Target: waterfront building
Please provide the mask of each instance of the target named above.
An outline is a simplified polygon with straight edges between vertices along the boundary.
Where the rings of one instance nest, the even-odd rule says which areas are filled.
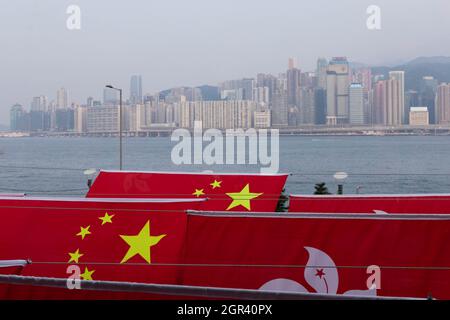
[[[413,107],[410,109],[409,116],[409,123],[410,125],[419,126],[424,126],[429,125],[429,115],[428,108],[426,107]]]
[[[442,83],[437,87],[436,104],[436,123],[441,124],[450,125],[450,84]]]
[[[104,105],[102,106],[87,107],[87,127],[87,132],[92,133],[104,133],[119,132],[119,105]]]
[[[407,123],[409,121],[404,116],[405,109],[404,102],[404,83],[402,72],[392,74],[390,79],[379,81],[375,84],[374,91],[372,117],[374,124],[378,124],[396,126]]]
[[[13,131],[27,131],[29,130],[27,113],[22,105],[18,104],[16,104],[11,107],[10,112],[10,130]]]
[[[406,119],[407,115],[405,111],[405,71],[389,71],[389,79],[394,81],[391,82],[392,85],[388,93],[392,95],[387,98],[391,98],[390,105],[392,109],[388,109],[388,124],[393,125],[400,125],[406,123],[407,121]]]
[[[254,114],[254,128],[270,128],[271,126],[271,114],[270,110],[267,110],[263,111],[255,111]]]
[[[315,104],[314,116],[315,120],[314,123],[319,125],[323,125],[326,124],[326,90],[322,88],[316,88],[315,91],[314,106]]]
[[[364,86],[360,83],[352,83],[349,88],[349,116],[350,124],[355,125],[364,125],[365,116],[364,115]]]
[[[257,106],[256,102],[245,100],[223,100],[221,101],[182,101],[180,104],[180,126],[184,128],[194,128],[194,121],[202,121],[203,128],[229,129],[242,128],[251,128],[253,125],[253,116]]]
[[[334,125],[344,123],[348,123],[349,115],[349,74],[349,65],[347,59],[344,57],[334,57],[330,62],[327,69],[327,83],[326,87],[327,91],[327,124]]]
[[[83,133],[87,132],[87,108],[86,106],[76,106],[74,109],[74,131],[78,133]],[[92,107],[93,106],[89,106],[87,107]]]

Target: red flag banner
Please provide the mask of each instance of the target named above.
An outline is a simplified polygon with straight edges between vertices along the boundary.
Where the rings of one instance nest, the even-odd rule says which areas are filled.
[[[88,192],[87,197],[114,197],[181,198],[209,199],[201,205],[201,210],[237,211],[274,212],[287,178],[287,174],[272,175],[252,174],[219,174],[197,173],[172,173],[150,172],[106,171],[101,171]]]
[[[291,195],[290,198],[289,212],[324,213],[364,213],[387,214],[391,213],[406,214],[410,213],[421,214],[435,213],[438,214],[450,214],[450,194],[435,194],[437,195],[426,194],[412,195],[405,194],[403,195],[341,195],[337,196],[321,195]]]
[[[450,238],[450,215],[375,215],[271,214],[256,213],[251,214],[197,213],[188,214],[185,263],[190,266],[183,271],[182,284],[206,286],[320,293],[325,294],[368,295],[425,298],[430,295],[439,299],[450,299],[450,252],[448,245]]]
[[[197,206],[204,200],[181,199],[177,200],[165,199],[70,199],[26,198],[0,198],[0,216],[2,221],[2,231],[0,235],[0,262],[6,260],[23,260],[31,262],[23,268],[21,275],[63,278],[71,276],[83,280],[134,281],[169,284],[177,283],[178,275],[176,265],[180,263],[180,256],[184,243],[186,223],[185,209]],[[70,292],[50,288],[46,290],[36,287],[18,286],[8,293],[13,298],[63,298]],[[68,270],[69,265],[77,268]]]

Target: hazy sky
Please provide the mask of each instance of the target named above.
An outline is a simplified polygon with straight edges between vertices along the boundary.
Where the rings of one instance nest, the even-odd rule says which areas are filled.
[[[144,93],[182,85],[216,84],[223,80],[253,76],[260,72],[277,73],[286,69],[288,56],[296,57],[302,70],[313,70],[318,56],[348,56],[350,60],[374,64],[389,64],[406,61],[419,56],[450,55],[450,0],[261,0],[141,0],[34,0],[2,0],[0,15],[0,123],[9,124],[9,107],[16,102],[28,107],[33,96],[47,95],[50,100],[55,99],[56,91],[61,85],[67,88],[70,100],[84,103],[87,96],[101,98],[103,88],[106,83],[124,87],[127,98],[130,74],[142,74]],[[382,30],[371,31],[366,28],[366,10],[369,5],[381,6]],[[81,30],[69,31],[66,26],[66,9],[71,3],[81,7]]]

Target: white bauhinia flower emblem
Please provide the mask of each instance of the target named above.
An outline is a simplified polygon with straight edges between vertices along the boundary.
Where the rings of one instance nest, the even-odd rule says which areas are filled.
[[[304,277],[307,283],[314,289],[316,293],[325,294],[337,294],[339,279],[337,268],[333,260],[324,252],[318,249],[311,247],[305,247],[309,255],[309,258],[305,268]],[[270,280],[260,287],[260,290],[290,292],[298,292],[307,293],[309,292],[304,286],[297,282],[289,279],[277,278],[279,279]],[[351,290],[344,293],[344,295],[369,296],[376,296],[377,294],[375,285],[368,290]]]

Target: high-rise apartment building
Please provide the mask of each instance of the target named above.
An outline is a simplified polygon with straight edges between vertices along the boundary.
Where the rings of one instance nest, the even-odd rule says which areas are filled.
[[[391,88],[392,96],[390,96],[392,105],[392,109],[388,110],[390,117],[388,117],[389,124],[395,125],[399,125],[407,123],[407,115],[405,111],[405,71],[389,71],[389,79],[394,81]]]
[[[450,84],[442,83],[437,87],[436,102],[436,124],[450,124]]]
[[[396,126],[407,123],[404,113],[405,113],[404,102],[404,83],[401,76],[397,77],[391,76],[390,80],[383,80],[376,83],[374,89],[373,121],[374,124],[381,124],[385,125]]]

